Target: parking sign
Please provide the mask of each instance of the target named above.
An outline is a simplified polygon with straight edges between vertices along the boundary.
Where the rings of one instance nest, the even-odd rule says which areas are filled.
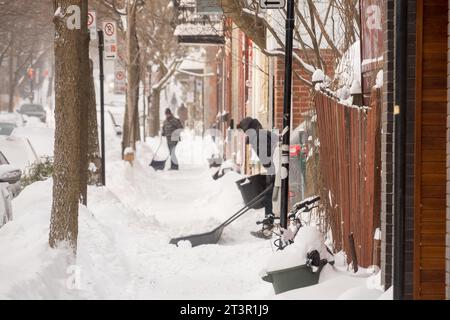
[[[88,13],[88,28],[90,31],[90,36],[91,40],[93,40],[97,39],[97,25],[96,16],[96,12],[92,10],[91,9]]]
[[[117,57],[117,30],[116,23],[112,21],[108,21],[110,22],[104,22],[103,24],[104,42],[105,47],[104,54],[104,59],[107,60],[115,60]]]

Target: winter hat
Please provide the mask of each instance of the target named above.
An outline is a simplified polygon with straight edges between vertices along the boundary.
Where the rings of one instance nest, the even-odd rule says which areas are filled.
[[[237,127],[238,129],[242,129],[244,132],[248,130],[251,126],[251,124],[253,120],[253,118],[249,117],[245,117],[247,118],[242,119],[238,125]]]

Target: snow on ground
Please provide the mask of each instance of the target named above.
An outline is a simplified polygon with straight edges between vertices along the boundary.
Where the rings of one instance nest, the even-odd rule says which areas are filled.
[[[274,253],[271,242],[252,237],[249,232],[257,228],[255,222],[263,217],[262,210],[249,212],[226,228],[219,244],[194,247],[169,245],[169,240],[176,236],[208,231],[230,216],[244,204],[235,183],[241,176],[231,172],[215,182],[211,177],[214,171],[208,168],[206,158],[214,149],[211,140],[195,137],[189,132],[184,133],[178,151],[181,170],[177,172],[172,171],[156,172],[148,166],[160,140],[152,139],[139,145],[137,154],[138,160],[132,165],[121,160],[120,137],[116,136],[110,120],[107,116],[107,187],[88,189],[88,208],[80,206],[79,221],[78,254],[76,261],[71,261],[67,249],[50,250],[48,246],[49,223],[51,206],[52,180],[36,183],[26,188],[13,203],[15,219],[0,229],[0,299],[206,299],[377,299],[383,293],[373,285],[377,278],[364,271],[352,276],[336,258],[338,267],[327,266],[322,273],[319,285],[274,296],[272,285],[261,280],[260,274]]]
[[[311,300],[315,299],[332,300],[374,300],[380,298],[383,293],[380,287],[380,275],[379,271],[375,276],[371,271],[362,268],[355,274],[348,271],[344,266],[336,264],[335,266],[327,265],[323,268],[320,277],[319,284],[304,288],[293,290],[277,295],[274,299],[285,300]]]

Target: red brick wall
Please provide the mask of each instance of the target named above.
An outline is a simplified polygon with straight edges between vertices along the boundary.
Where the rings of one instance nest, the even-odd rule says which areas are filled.
[[[294,72],[293,79],[293,99],[292,110],[293,128],[297,127],[303,120],[302,117],[302,113],[309,110],[312,102],[311,99],[310,87],[300,80],[295,74],[296,72],[308,81],[311,81],[311,75],[305,71],[305,70],[294,58],[293,67]],[[275,127],[281,130],[282,126],[283,103],[284,95],[284,57],[277,57],[275,65],[275,117],[274,121]],[[326,75],[332,78],[334,71],[334,57],[331,50],[322,50],[322,56],[326,66]],[[311,52],[297,51],[297,53],[305,62],[308,54],[312,61],[315,56]]]
[[[214,122],[215,122],[217,118],[218,108],[218,91],[217,93],[218,85],[217,72],[218,64],[217,55],[219,51],[219,47],[211,46],[205,48],[206,52],[206,61],[209,61],[206,65],[205,72],[207,74],[215,74],[214,76],[206,77],[204,79],[204,91],[205,89],[204,96],[205,129],[209,129]]]

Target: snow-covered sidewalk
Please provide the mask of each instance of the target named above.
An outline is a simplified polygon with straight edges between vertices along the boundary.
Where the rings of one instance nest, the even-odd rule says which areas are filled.
[[[212,172],[204,162],[204,154],[211,151],[211,141],[187,135],[179,147],[181,171],[156,172],[148,166],[157,140],[139,146],[138,159],[133,166],[120,160],[120,141],[113,135],[108,135],[107,187],[89,189],[88,207],[81,207],[79,217],[79,236],[77,261],[70,261],[66,249],[52,250],[48,247],[49,220],[51,207],[52,180],[36,183],[26,188],[14,202],[15,219],[0,230],[0,298],[68,299],[299,299],[378,298],[383,293],[368,284],[376,278],[364,273],[353,276],[342,268],[325,267],[319,285],[275,296],[271,285],[261,280],[260,273],[274,252],[271,242],[252,237],[249,232],[256,229],[255,221],[262,218],[263,211],[251,211],[226,228],[219,244],[194,247],[169,245],[170,238],[210,230],[242,207],[243,202],[235,183],[241,176],[231,172],[215,182],[211,177]]]

